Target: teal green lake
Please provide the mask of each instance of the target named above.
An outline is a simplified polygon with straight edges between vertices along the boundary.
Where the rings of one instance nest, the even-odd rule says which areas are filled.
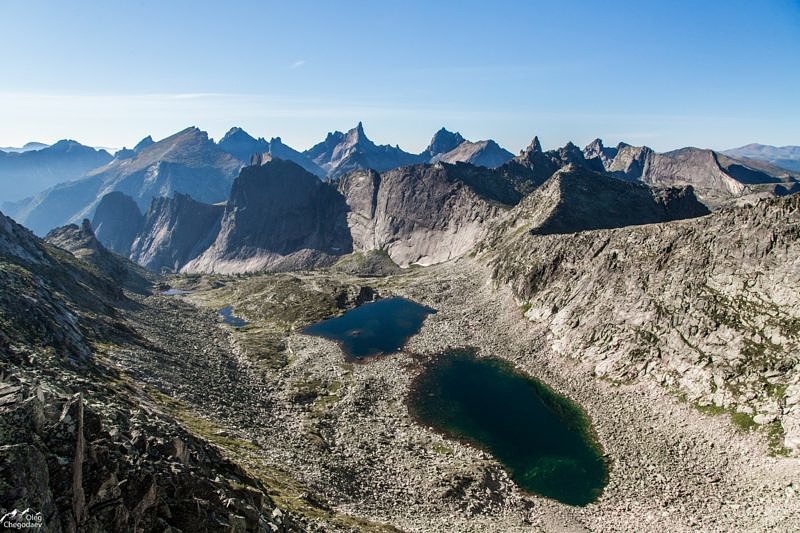
[[[409,402],[412,412],[422,424],[432,427],[449,437],[464,440],[490,453],[502,463],[512,478],[523,490],[575,506],[582,506],[597,500],[607,480],[608,469],[599,446],[595,444],[588,418],[578,406],[538,382],[515,371],[511,365],[500,360],[477,358],[472,350],[465,349],[446,352],[430,365],[417,380]]]

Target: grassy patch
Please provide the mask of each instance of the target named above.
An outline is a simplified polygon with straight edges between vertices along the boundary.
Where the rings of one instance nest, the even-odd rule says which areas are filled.
[[[757,426],[753,419],[753,416],[749,414],[740,412],[733,412],[730,416],[731,420],[736,427],[745,432],[753,431]]]
[[[774,421],[766,426],[767,438],[771,455],[776,456],[788,456],[789,452],[784,446],[784,431],[781,424],[777,421]]]

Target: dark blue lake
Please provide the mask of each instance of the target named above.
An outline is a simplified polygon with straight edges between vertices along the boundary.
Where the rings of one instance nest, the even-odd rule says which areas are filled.
[[[511,365],[496,359],[480,359],[470,350],[453,350],[444,354],[427,368],[417,380],[409,400],[409,407],[420,422],[450,437],[464,440],[489,452],[504,465],[514,481],[524,490],[572,505],[583,506],[597,499],[607,481],[608,469],[599,446],[595,444],[589,419],[578,406],[535,380],[516,372]]]
[[[358,359],[398,351],[411,336],[419,332],[427,315],[436,311],[404,298],[394,297],[379,300],[359,306],[338,317],[322,321],[305,328],[304,333],[330,339],[339,343],[348,359]]]

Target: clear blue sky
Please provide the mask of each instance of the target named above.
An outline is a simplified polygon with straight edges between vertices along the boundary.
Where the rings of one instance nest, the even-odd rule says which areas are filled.
[[[424,147],[435,130],[443,125],[472,139],[494,138],[515,153],[537,133],[547,148],[572,140],[581,145],[600,135],[609,145],[621,140],[665,150],[687,145],[726,148],[751,142],[800,145],[800,0],[726,1],[407,1],[186,1],[0,0],[0,146],[17,145],[29,140],[51,142],[64,137],[99,146],[130,146],[148,133],[157,139],[194,124],[218,138],[230,127],[238,124],[256,136],[279,136],[301,150],[322,139],[327,131],[350,128],[361,119],[370,138],[418,152]]]

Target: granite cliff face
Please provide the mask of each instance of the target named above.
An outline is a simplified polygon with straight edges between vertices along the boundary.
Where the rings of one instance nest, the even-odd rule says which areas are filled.
[[[188,262],[203,253],[214,241],[220,229],[220,224],[225,208],[220,205],[205,204],[194,200],[188,195],[176,193],[172,198],[155,198],[144,218],[141,230],[132,242],[129,252],[129,259],[155,272],[177,272]]]
[[[92,220],[92,226],[97,239],[110,250],[127,257],[130,253],[131,245],[142,228],[144,218],[133,198],[119,191],[115,191],[107,194],[100,200]]]
[[[190,128],[139,149],[133,157],[114,160],[77,181],[62,184],[41,193],[17,209],[15,219],[38,233],[43,234],[57,226],[91,217],[103,196],[112,191],[124,192],[133,198],[142,211],[146,210],[153,198],[171,195],[176,192],[189,194],[201,201],[212,203],[226,200],[232,181],[243,163],[222,150],[208,138],[207,134],[196,128]]]
[[[333,257],[352,252],[352,243],[346,224],[346,203],[331,185],[323,182],[294,163],[271,158],[262,165],[245,167],[233,184],[229,201],[225,207],[219,232],[212,244],[201,256],[189,262],[182,270],[197,272],[239,272],[263,269],[288,269],[330,263]]]
[[[384,249],[394,262],[401,266],[413,264],[429,265],[457,257],[469,251],[485,231],[486,223],[501,213],[505,206],[485,189],[481,195],[463,180],[457,167],[439,163],[435,165],[417,165],[379,173],[372,171],[356,172],[346,176],[339,182],[339,190],[343,195],[350,209],[347,219],[353,239],[353,247],[358,250]]]
[[[614,381],[653,380],[702,408],[729,411],[741,425],[764,425],[779,449],[783,446],[795,452],[800,451],[800,363],[797,358],[800,333],[800,196],[763,200],[751,206],[730,207],[701,218],[660,224],[554,235],[537,235],[508,226],[501,237],[496,236],[481,246],[482,257],[490,263],[495,281],[510,285],[530,322],[547,330],[556,351],[594,367],[595,374]]]

